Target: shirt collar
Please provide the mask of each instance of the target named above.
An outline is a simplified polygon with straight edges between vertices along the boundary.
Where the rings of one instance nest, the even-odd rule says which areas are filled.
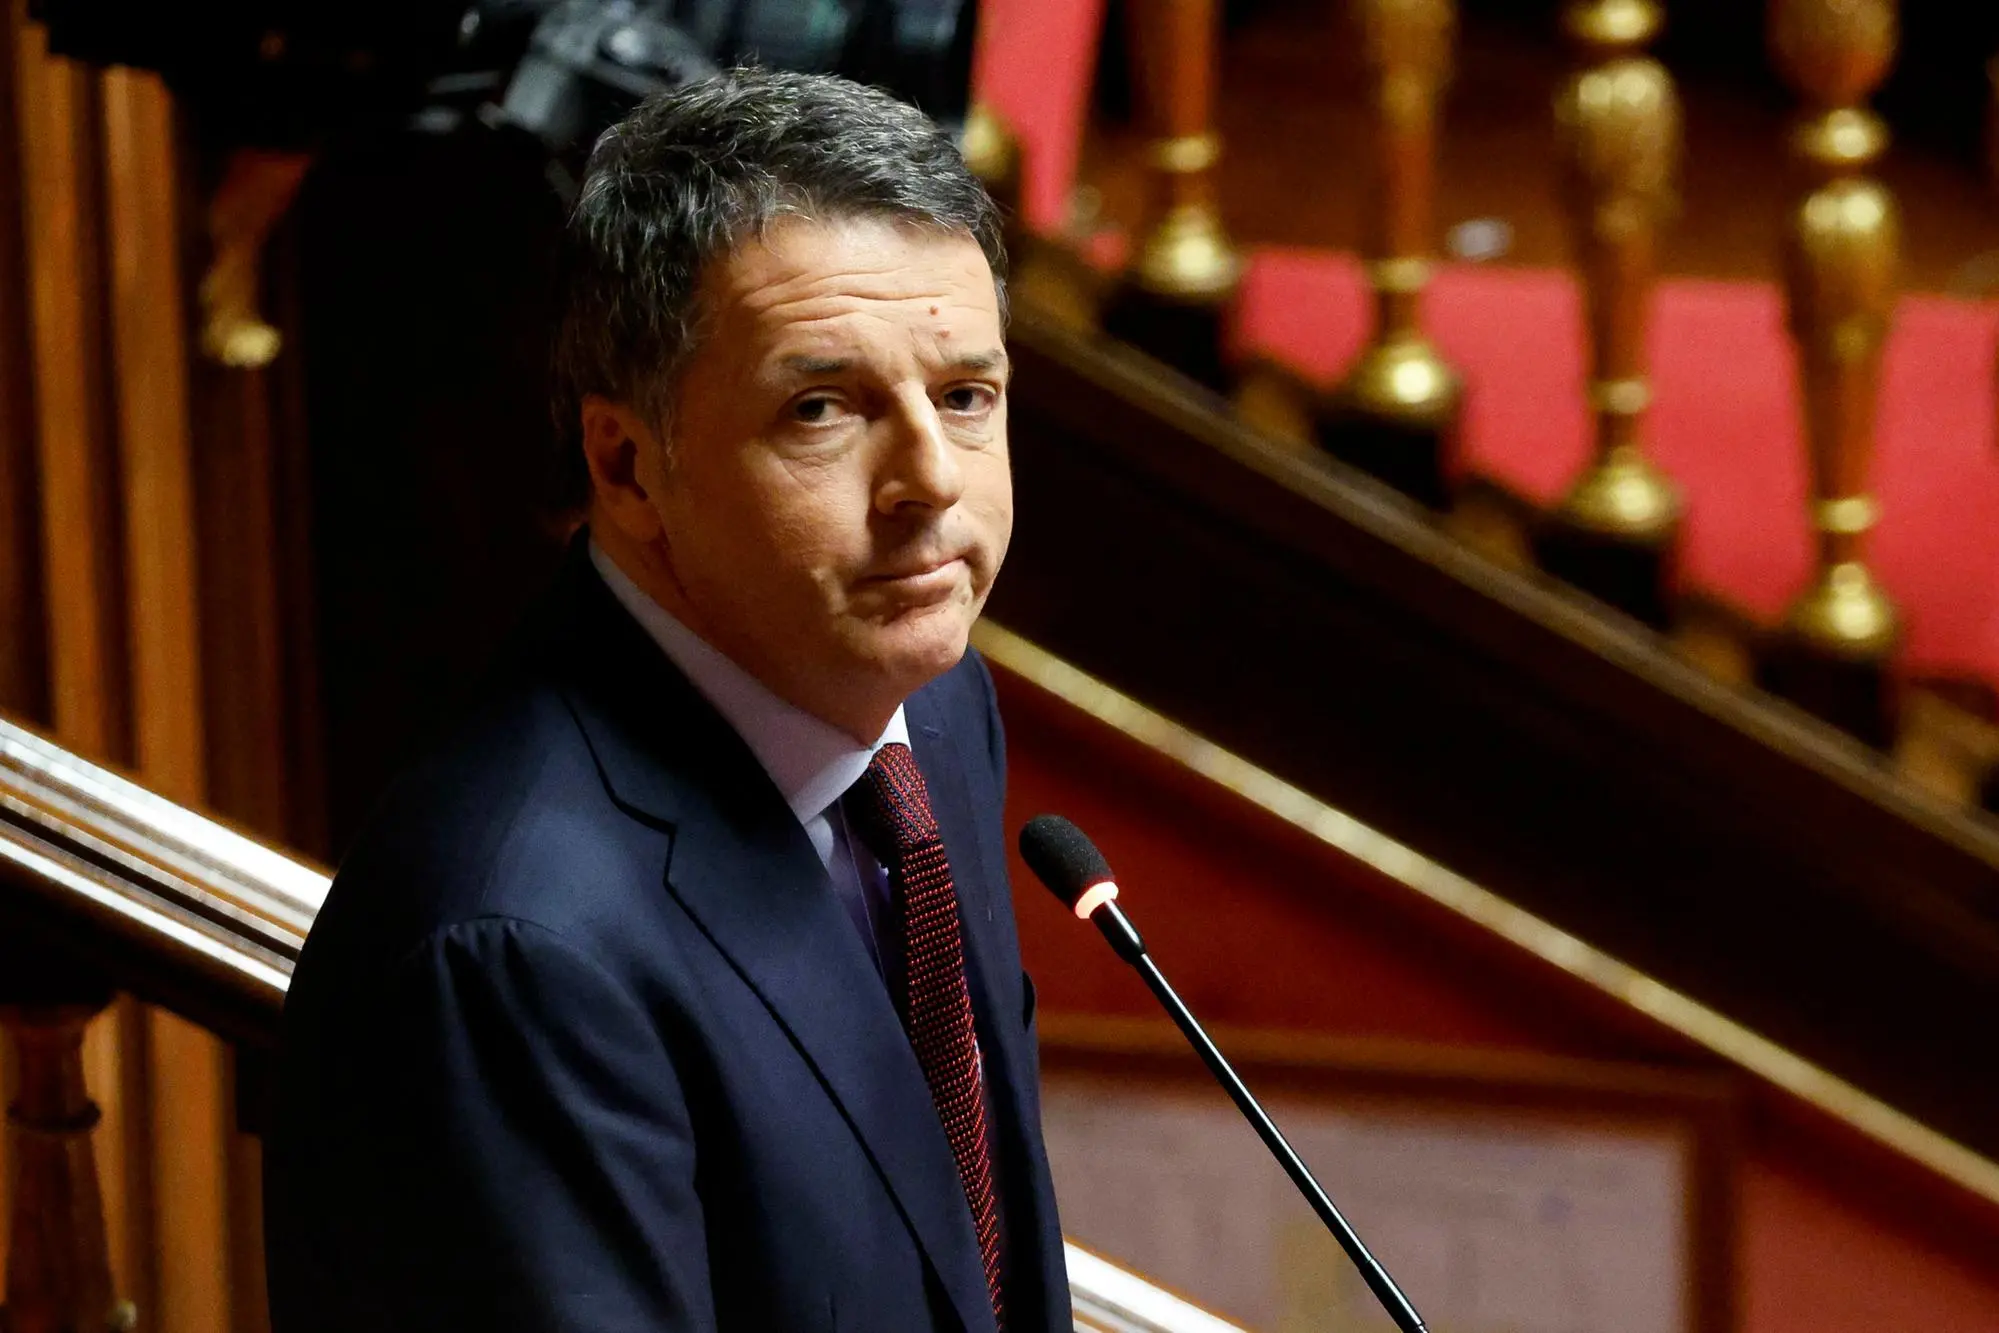
[[[593,539],[588,550],[593,564],[615,598],[747,744],[803,826],[821,817],[866,771],[876,752],[888,743],[909,744],[905,710],[899,705],[881,736],[865,745],[835,726],[787,702],[676,619],[639,588]]]

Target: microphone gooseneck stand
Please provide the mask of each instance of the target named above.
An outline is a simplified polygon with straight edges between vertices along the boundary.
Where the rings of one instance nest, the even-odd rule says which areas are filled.
[[[1136,929],[1113,901],[1106,901],[1090,915],[1118,955],[1134,968],[1357,1269],[1369,1289],[1402,1333],[1427,1333],[1426,1325],[1398,1284],[1375,1257],[1184,1002],[1149,955]]]
[[[1030,820],[1019,836],[1020,851],[1028,866],[1074,915],[1093,922],[1117,955],[1136,970],[1357,1269],[1367,1286],[1401,1333],[1428,1333],[1425,1324],[1407,1297],[1367,1247],[1196,1018],[1151,959],[1137,930],[1117,905],[1118,887],[1105,857],[1081,830],[1061,816],[1043,815]]]

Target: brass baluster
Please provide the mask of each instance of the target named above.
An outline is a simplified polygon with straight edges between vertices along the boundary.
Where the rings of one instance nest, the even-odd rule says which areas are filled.
[[[134,1327],[133,1307],[115,1298],[92,1135],[99,1114],[85,1087],[82,1051],[84,1030],[106,1001],[82,1003],[0,1005],[0,1027],[11,1037],[18,1056],[19,1094],[8,1110],[8,1136],[15,1169],[10,1252],[7,1263],[6,1307],[0,1311],[0,1326],[12,1333],[112,1333]]]
[[[1790,326],[1798,357],[1812,482],[1812,513],[1820,549],[1814,578],[1788,612],[1783,634],[1762,666],[1765,685],[1879,747],[1891,741],[1894,717],[1886,666],[1900,638],[1897,611],[1864,562],[1864,538],[1876,519],[1876,504],[1866,489],[1883,352],[1894,304],[1899,224],[1893,197],[1865,171],[1886,149],[1888,130],[1864,104],[1890,67],[1896,40],[1896,13],[1892,0],[1771,0],[1768,38],[1778,66],[1806,104],[1790,144],[1812,185],[1786,226],[1785,264]]]
[[[974,101],[969,110],[960,137],[961,152],[967,166],[981,181],[1001,209],[1009,232],[1015,229],[1020,212],[1023,183],[1021,146],[998,114],[989,104]]]
[[[1218,26],[1216,0],[1135,0],[1130,7],[1129,45],[1140,117],[1151,139],[1147,154],[1149,204],[1129,268],[1103,311],[1104,330],[1220,391],[1229,378],[1222,359],[1223,320],[1240,278],[1240,260],[1223,229],[1216,206],[1215,172],[1221,143],[1212,123]]]
[[[1372,222],[1366,257],[1378,314],[1372,339],[1341,384],[1319,407],[1318,434],[1323,447],[1434,508],[1447,504],[1446,476],[1463,395],[1461,379],[1423,336],[1419,327],[1420,297],[1431,270],[1438,108],[1449,71],[1456,16],[1452,0],[1354,0],[1353,14],[1370,71],[1377,127]]]
[[[1556,98],[1556,120],[1564,170],[1564,196],[1575,233],[1587,312],[1595,455],[1537,542],[1537,555],[1546,569],[1656,627],[1666,629],[1680,506],[1677,490],[1641,451],[1641,425],[1652,395],[1646,372],[1645,337],[1663,224],[1674,205],[1681,130],[1678,100],[1666,69],[1642,52],[1661,27],[1661,7],[1652,0],[1575,0],[1564,12],[1564,28],[1578,55],[1578,69]]]

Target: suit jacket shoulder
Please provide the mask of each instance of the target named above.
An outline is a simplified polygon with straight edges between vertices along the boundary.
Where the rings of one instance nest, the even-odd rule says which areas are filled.
[[[510,649],[481,706],[387,793],[343,864],[294,977],[267,1187],[273,1297],[279,1333],[475,1326],[491,1329],[990,1328],[982,1271],[953,1160],[893,1006],[795,818],[752,755],[573,553],[564,581]],[[999,816],[1004,749],[989,675],[974,655],[909,701],[912,733],[959,882],[968,969],[1007,1171],[1015,1330],[1066,1327],[1066,1281],[1039,1123],[1032,1030],[1012,921]],[[503,1290],[475,1274],[498,1267],[511,1276]]]

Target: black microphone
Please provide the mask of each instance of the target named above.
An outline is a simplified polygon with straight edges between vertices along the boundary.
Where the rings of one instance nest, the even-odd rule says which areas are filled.
[[[1116,903],[1119,890],[1106,859],[1082,831],[1062,816],[1044,814],[1029,821],[1020,833],[1019,848],[1031,871],[1079,918],[1094,922],[1118,956],[1135,968],[1353,1263],[1372,1293],[1402,1333],[1427,1333],[1426,1326],[1404,1293],[1369,1250],[1148,955],[1141,937]]]

